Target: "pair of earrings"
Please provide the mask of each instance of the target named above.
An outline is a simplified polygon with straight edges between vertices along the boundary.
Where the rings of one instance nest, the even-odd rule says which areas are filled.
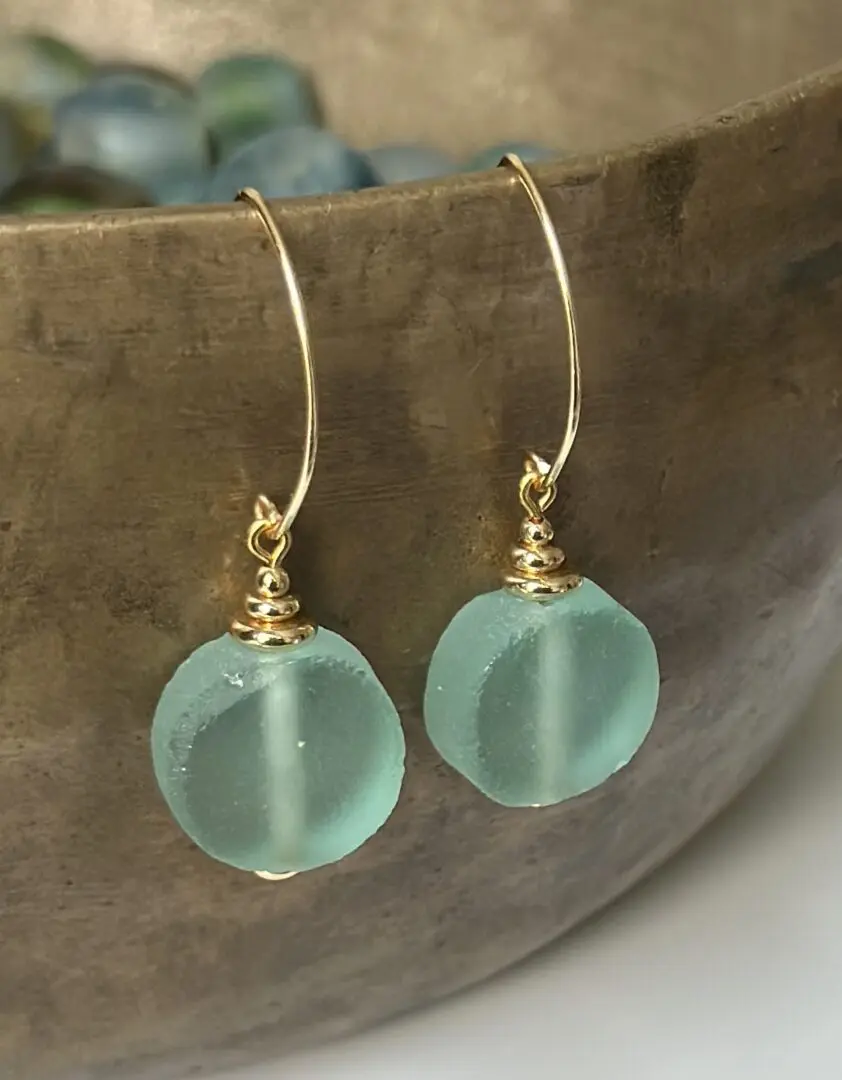
[[[296,487],[283,513],[266,496],[258,496],[246,546],[259,563],[255,586],[227,634],[198,648],[177,670],[161,696],[152,728],[153,763],[160,788],[178,824],[205,852],[223,862],[273,880],[337,861],[358,848],[384,824],[397,803],[404,772],[405,743],[397,710],[365,658],[350,642],[304,617],[282,564],[291,544],[291,530],[312,480],[318,441],[317,401],[308,322],[297,277],[280,232],[260,194],[249,188],[237,196],[257,210],[278,256],[289,294],[302,356],[307,404],[305,448]],[[529,171],[514,154],[500,162],[515,172],[538,216],[560,287],[567,325],[570,394],[563,441],[552,464],[530,452],[518,489],[524,516],[500,590],[476,597],[457,613],[440,639],[430,662],[424,702],[426,730],[442,757],[492,800],[512,807],[552,805],[596,787],[630,760],[653,725],[660,676],[654,643],[644,625],[594,583],[566,570],[546,515],[578,429],[581,395],[576,323],[566,266],[547,207]]]

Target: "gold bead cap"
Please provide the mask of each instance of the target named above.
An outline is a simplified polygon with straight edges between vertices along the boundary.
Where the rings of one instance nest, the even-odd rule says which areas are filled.
[[[242,612],[231,622],[230,633],[245,645],[268,650],[298,644],[313,636],[316,631],[316,623],[301,614],[299,597],[289,593],[290,583],[289,577],[281,564],[291,545],[291,537],[288,531],[284,531],[282,517],[272,502],[264,496],[259,496],[255,505],[255,519],[248,532],[247,545],[250,552],[262,563],[256,573],[254,590],[246,596]]]
[[[510,549],[510,561],[503,574],[503,583],[506,588],[529,599],[540,600],[565,593],[579,586],[582,581],[581,576],[563,568],[566,560],[563,550],[551,544],[555,533],[543,513],[556,497],[557,491],[554,483],[545,483],[550,466],[535,453],[527,456],[519,489],[520,501],[527,513],[520,526],[518,542]]]

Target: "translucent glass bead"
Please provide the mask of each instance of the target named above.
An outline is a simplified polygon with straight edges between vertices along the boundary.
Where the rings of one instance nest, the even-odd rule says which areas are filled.
[[[489,170],[495,168],[506,153],[516,153],[524,162],[533,163],[548,160],[563,158],[565,154],[536,143],[512,141],[499,143],[482,150],[469,159],[463,168],[468,172]]]
[[[577,589],[541,602],[501,590],[476,597],[457,613],[438,643],[429,667],[424,707],[428,734],[442,757],[494,801],[509,806],[539,806],[557,803],[596,787],[629,761],[643,742],[654,720],[659,690],[659,670],[654,644],[644,624],[587,578]]]
[[[153,721],[152,746],[155,774],[166,801],[180,826],[208,855],[240,869],[280,874],[307,870],[339,860],[363,844],[386,821],[397,801],[404,770],[404,740],[396,709],[364,657],[341,636],[321,628],[309,640],[272,651],[253,649],[228,635],[203,645],[181,665],[163,692]]]
[[[417,144],[386,144],[369,150],[366,155],[383,183],[388,184],[415,181],[443,176],[456,171],[455,162],[445,154],[437,149]]]
[[[379,183],[379,178],[366,158],[349,147],[331,132],[312,127],[279,128],[244,146],[230,158],[220,164],[211,181],[207,200],[214,202],[227,202],[234,198],[239,190],[247,186],[256,187],[266,198],[281,198],[325,194],[374,186]]]
[[[239,147],[276,128],[298,126],[320,126],[322,113],[313,83],[308,73],[284,57],[268,55],[246,54],[235,55],[217,60],[204,70],[197,80],[196,89],[202,116],[207,128],[212,132],[219,158],[227,158]]]
[[[167,201],[170,192],[194,181],[196,175],[203,175],[209,165],[210,145],[193,95],[182,88],[176,80],[156,77],[140,72],[118,71],[97,77],[78,93],[62,101],[56,110],[54,140],[55,152],[62,163],[89,165],[135,182],[146,188],[157,201]]]
[[[48,35],[36,33],[7,34],[0,36],[0,98],[36,105],[46,110],[52,109],[60,99],[79,90],[91,76],[94,66],[83,54],[68,44]]]

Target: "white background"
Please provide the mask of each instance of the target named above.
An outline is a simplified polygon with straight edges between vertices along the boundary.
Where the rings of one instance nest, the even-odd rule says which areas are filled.
[[[801,725],[766,772],[738,802],[670,864],[602,915],[539,957],[469,993],[359,1037],[272,1065],[232,1074],[231,1080],[499,1080],[836,1080],[842,1079],[842,778],[842,663],[838,661]]]

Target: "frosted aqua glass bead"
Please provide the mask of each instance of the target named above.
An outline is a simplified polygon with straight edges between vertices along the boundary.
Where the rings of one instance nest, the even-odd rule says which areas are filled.
[[[284,57],[272,55],[244,54],[226,57],[215,61],[202,72],[195,85],[205,126],[212,132],[219,157],[227,158],[239,147],[276,128],[296,126],[320,126],[322,113],[313,82],[308,73]]]
[[[171,193],[202,187],[210,159],[210,142],[201,120],[195,96],[175,80],[143,71],[133,71],[126,69],[99,75],[79,92],[63,100],[56,109],[53,142],[58,160],[63,163],[88,165],[135,182],[150,192],[157,202],[178,201]]]
[[[339,860],[356,849],[384,824],[396,804],[404,771],[404,739],[396,709],[365,658],[344,638],[321,627],[310,640],[271,651],[256,650],[227,635],[201,646],[177,670],[161,696],[152,725],[153,770],[165,799],[180,826],[208,855],[240,869],[281,874],[307,870]]]
[[[585,578],[579,588],[540,602],[502,590],[478,596],[458,612],[438,642],[429,667],[424,706],[428,734],[442,757],[491,799],[506,806],[543,806],[557,803],[594,788],[628,763],[645,739],[655,716],[659,689],[659,668],[654,644],[644,624],[594,583]]]

